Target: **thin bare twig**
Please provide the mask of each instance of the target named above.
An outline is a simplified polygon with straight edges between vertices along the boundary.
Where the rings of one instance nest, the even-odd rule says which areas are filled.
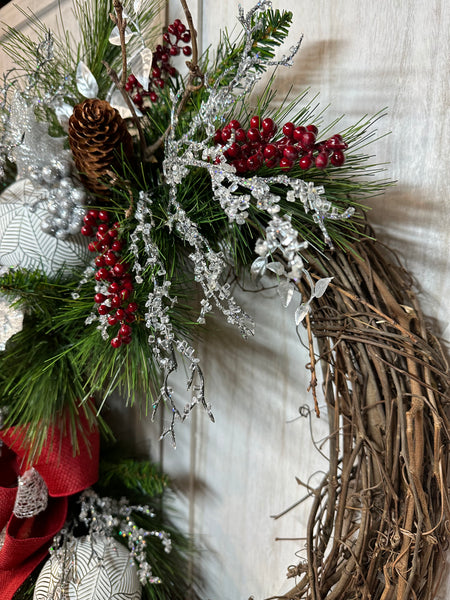
[[[185,89],[176,110],[176,118],[178,118],[192,93],[201,89],[204,84],[204,76],[198,64],[198,55],[197,32],[195,28],[192,16],[186,0],[180,0],[187,21],[188,27],[191,33],[192,53],[192,60],[186,61],[189,72]],[[170,124],[164,133],[152,145],[147,148],[146,155],[146,159],[149,160],[164,142],[172,127]]]
[[[125,102],[131,113],[131,117],[133,124],[138,132],[140,142],[141,156],[144,157],[146,153],[146,143],[144,133],[139,119],[136,113],[135,107],[130,97],[125,88],[127,77],[127,58],[125,34],[126,30],[127,22],[123,17],[123,8],[122,3],[118,0],[114,0],[114,4],[115,14],[110,13],[110,18],[118,28],[121,46],[122,64],[122,71],[120,80],[115,70],[105,61],[102,61],[110,78],[119,90]]]

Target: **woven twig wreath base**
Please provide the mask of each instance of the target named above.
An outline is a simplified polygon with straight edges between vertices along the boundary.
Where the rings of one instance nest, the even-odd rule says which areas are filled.
[[[317,276],[335,276],[326,294],[316,302],[307,325],[317,344],[319,359],[312,357],[312,386],[316,385],[314,370],[322,368],[329,423],[329,471],[316,491],[307,529],[307,560],[289,570],[288,577],[295,578],[296,585],[283,598],[322,600],[428,600],[434,597],[439,583],[447,543],[450,511],[447,485],[449,426],[447,415],[449,383],[447,365],[441,345],[431,333],[413,292],[411,276],[380,243],[365,239],[354,247],[356,254],[335,253],[329,260],[314,261]]]

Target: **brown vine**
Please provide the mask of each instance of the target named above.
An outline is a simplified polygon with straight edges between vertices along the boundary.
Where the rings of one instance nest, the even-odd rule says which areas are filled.
[[[355,253],[338,253],[326,259],[313,259],[316,277],[335,276],[326,294],[315,303],[307,326],[317,343],[318,355],[310,366],[322,367],[323,387],[329,422],[329,471],[315,492],[307,529],[306,560],[289,569],[288,576],[296,579],[296,586],[279,598],[323,600],[431,600],[437,591],[449,537],[450,510],[448,484],[450,426],[448,418],[449,398],[448,368],[440,342],[430,331],[415,294],[410,276],[381,244],[368,239],[355,244]]]

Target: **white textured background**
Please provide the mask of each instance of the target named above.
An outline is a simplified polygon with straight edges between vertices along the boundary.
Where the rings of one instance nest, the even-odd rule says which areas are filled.
[[[295,502],[303,493],[295,481],[294,475],[305,481],[324,466],[310,441],[308,422],[304,419],[286,423],[297,415],[299,406],[312,401],[307,393],[306,354],[296,338],[292,314],[283,310],[271,292],[239,298],[258,323],[255,338],[245,343],[218,318],[213,319],[200,349],[209,399],[213,404],[217,424],[211,425],[200,412],[178,430],[178,450],[157,442],[157,427],[144,424],[130,410],[124,417],[124,432],[140,449],[149,447],[159,457],[182,493],[179,502],[182,522],[203,544],[202,564],[207,574],[207,597],[218,600],[259,599],[281,592],[286,566],[296,562],[295,552],[301,553],[304,541],[274,541],[276,537],[302,538],[305,530],[306,508],[298,508],[276,522],[269,516]],[[388,116],[380,123],[379,132],[393,132],[372,147],[378,162],[390,162],[388,176],[399,183],[383,197],[373,201],[371,220],[376,226],[379,238],[400,252],[403,261],[416,278],[425,311],[436,320],[435,329],[449,339],[449,275],[450,207],[448,175],[449,153],[449,51],[450,11],[448,2],[437,0],[400,2],[392,0],[308,0],[285,2],[276,0],[273,6],[295,10],[292,41],[302,32],[306,35],[294,69],[278,73],[280,92],[292,85],[299,92],[310,85],[312,93],[320,91],[323,104],[331,103],[329,119],[344,113],[346,124],[388,106]],[[234,27],[237,1],[191,0],[190,5],[199,30],[203,49],[216,42],[220,26]],[[57,2],[21,0],[18,5],[33,8],[40,17],[50,22],[56,16]],[[24,18],[9,5],[0,11],[0,20],[22,26]],[[180,13],[176,0],[169,0],[170,20]],[[443,600],[450,596],[449,577],[438,595]],[[326,433],[326,423],[315,423],[317,440]],[[62,2],[66,23],[70,26],[70,2]],[[186,396],[181,377],[175,392]],[[3,54],[0,58],[1,72],[7,64]],[[242,5],[249,7],[253,2],[245,0]]]

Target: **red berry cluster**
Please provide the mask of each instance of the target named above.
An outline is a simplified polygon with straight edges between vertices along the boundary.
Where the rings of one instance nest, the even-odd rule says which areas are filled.
[[[288,171],[293,168],[297,161],[300,168],[305,171],[314,166],[319,169],[325,169],[330,163],[334,166],[342,166],[345,161],[344,150],[348,147],[341,135],[337,134],[323,141],[317,141],[318,128],[314,125],[298,126],[291,122],[284,123],[282,130],[284,137],[278,140],[273,140],[278,130],[277,124],[270,118],[262,119],[258,116],[253,116],[250,120],[250,126],[248,130],[243,129],[238,120],[231,120],[225,127],[216,131],[214,139],[215,144],[228,145],[233,129],[235,133],[235,140],[225,152],[225,156],[235,167],[237,172],[241,174],[257,170],[264,165],[270,168],[279,167],[284,171]]]
[[[108,315],[107,321],[110,326],[119,325],[117,336],[111,339],[111,344],[114,348],[118,348],[123,344],[130,344],[132,331],[130,324],[136,319],[135,314],[139,306],[134,302],[128,302],[133,291],[132,275],[129,271],[129,265],[121,260],[122,243],[118,238],[118,230],[119,224],[115,223],[111,226],[109,213],[104,210],[89,210],[84,217],[84,224],[80,232],[87,237],[96,237],[95,241],[89,243],[88,249],[92,252],[100,253],[95,259],[95,264],[98,268],[95,277],[96,281],[109,283],[107,294],[99,293],[95,294],[94,301],[97,305],[97,310],[100,315]]]
[[[125,85],[125,88],[138,108],[142,109],[144,104],[144,98],[148,96],[151,102],[157,102],[158,96],[155,90],[164,88],[165,83],[164,76],[174,77],[178,75],[178,71],[174,66],[170,64],[171,58],[180,54],[181,51],[188,58],[192,53],[192,46],[180,44],[188,44],[191,40],[191,33],[178,18],[173,23],[168,26],[167,31],[163,36],[163,44],[157,46],[153,54],[151,75],[149,79],[148,91],[144,90],[134,75],[130,75]]]

